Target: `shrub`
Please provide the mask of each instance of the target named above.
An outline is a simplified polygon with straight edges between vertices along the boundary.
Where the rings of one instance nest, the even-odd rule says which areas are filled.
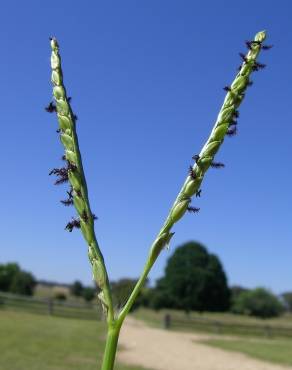
[[[125,304],[137,282],[137,279],[124,278],[117,281],[111,282],[111,287],[113,298],[113,302],[116,307],[121,308]],[[148,279],[147,278],[138,295],[136,300],[130,310],[133,311],[139,307],[143,305],[144,307],[148,305],[147,293],[147,289]]]
[[[242,292],[238,297],[233,306],[233,311],[236,313],[244,314],[257,317],[264,318],[276,317],[280,315],[283,311],[283,306],[277,297],[270,292],[270,291],[263,288],[255,288],[257,289]]]
[[[67,298],[66,294],[62,292],[56,292],[54,296],[54,298],[61,301],[65,301]]]
[[[78,297],[82,296],[83,290],[84,288],[81,282],[77,280],[72,284],[72,286],[70,288],[70,293],[75,296]]]
[[[92,301],[96,294],[96,289],[95,289],[91,287],[87,287],[83,289],[82,295],[85,300],[85,301],[90,302]]]
[[[283,300],[285,307],[288,311],[292,312],[292,292],[286,292],[281,295],[281,296]]]

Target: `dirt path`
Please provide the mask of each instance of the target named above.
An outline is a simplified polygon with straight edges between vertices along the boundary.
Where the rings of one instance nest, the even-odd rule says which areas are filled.
[[[118,359],[123,363],[142,366],[156,370],[292,370],[292,367],[276,365],[250,358],[240,353],[229,352],[192,342],[205,337],[200,335],[176,332],[171,332],[160,329],[148,327],[143,323],[132,318],[128,318],[121,332],[120,343],[123,349],[118,354]]]

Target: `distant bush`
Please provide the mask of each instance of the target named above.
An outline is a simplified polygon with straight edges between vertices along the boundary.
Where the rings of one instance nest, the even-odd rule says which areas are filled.
[[[126,278],[119,279],[121,280],[111,282],[111,287],[113,298],[113,302],[116,307],[120,308],[124,305],[131,293],[137,281],[136,279]],[[141,306],[148,306],[148,300],[147,295],[148,287],[147,289],[148,278],[144,286],[141,290],[135,302],[131,308],[131,312]]]
[[[35,284],[36,286],[36,281],[34,277],[31,273],[21,270],[18,264],[14,263],[10,263],[6,264],[0,264],[0,291],[7,292],[24,295],[33,295]]]
[[[264,318],[278,317],[283,311],[283,306],[277,297],[270,292],[270,291],[263,288],[257,288],[249,291],[244,291],[238,296],[236,300],[233,304],[232,311],[236,313],[244,314],[257,317]]]
[[[250,290],[248,289],[238,285],[235,285],[230,287],[231,299],[231,308],[234,305],[240,295],[244,292],[246,292]]]
[[[54,296],[54,298],[61,301],[65,301],[67,298],[66,294],[62,292],[56,292]]]
[[[80,297],[82,296],[84,287],[83,286],[81,282],[77,280],[71,285],[70,290],[70,292],[73,296]]]
[[[281,295],[281,296],[284,302],[285,307],[287,310],[288,311],[292,312],[292,292],[286,292]]]
[[[94,299],[95,296],[96,298],[96,289],[95,289],[91,287],[85,287],[82,292],[82,295],[85,300],[85,301],[90,302]]]

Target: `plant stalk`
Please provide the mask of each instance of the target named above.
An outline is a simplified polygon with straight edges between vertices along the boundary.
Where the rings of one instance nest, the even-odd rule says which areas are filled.
[[[213,160],[223,142],[226,134],[235,134],[239,107],[244,98],[247,87],[251,85],[250,77],[251,73],[265,67],[256,61],[262,47],[262,43],[265,39],[266,35],[264,31],[256,35],[254,41],[248,42],[249,52],[243,58],[242,64],[232,84],[224,88],[227,92],[226,96],[211,133],[200,153],[192,158],[196,161],[190,168],[189,173],[157,237],[150,248],[150,252],[142,273],[125,305],[117,317],[114,312],[109,281],[103,257],[97,241],[94,229],[94,218],[90,208],[86,181],[83,169],[76,130],[76,117],[71,109],[70,100],[67,96],[65,87],[63,83],[63,77],[59,52],[59,46],[55,38],[51,39],[52,53],[51,57],[53,92],[60,129],[60,137],[65,149],[65,158],[68,164],[67,173],[73,192],[73,202],[79,215],[79,226],[88,245],[88,251],[89,259],[92,265],[94,279],[101,290],[99,297],[107,317],[107,337],[101,370],[113,370],[114,366],[120,330],[123,322],[142,288],[153,265],[161,252],[169,243],[174,234],[171,230],[174,224],[180,220],[188,210],[194,212],[199,210],[190,206],[193,196],[200,196],[200,187],[206,172],[210,166],[215,165]]]
[[[117,346],[119,337],[120,327],[121,326],[115,326],[113,327],[109,327],[108,329],[106,342],[103,359],[101,370],[113,370],[116,356]]]

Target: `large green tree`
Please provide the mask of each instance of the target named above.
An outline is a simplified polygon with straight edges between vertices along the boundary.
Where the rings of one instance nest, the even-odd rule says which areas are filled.
[[[193,310],[202,311],[224,311],[229,308],[230,300],[230,292],[227,283],[227,279],[221,263],[216,255],[210,254],[204,246],[197,242],[190,241],[177,248],[174,253],[169,259],[165,271],[165,276],[157,282],[157,286],[153,295],[152,305],[156,308],[172,308],[183,309],[187,311]]]
[[[5,264],[0,264],[0,291],[26,295],[32,295],[36,284],[36,281],[34,277],[31,273],[21,270],[18,264],[14,263],[9,263]]]

